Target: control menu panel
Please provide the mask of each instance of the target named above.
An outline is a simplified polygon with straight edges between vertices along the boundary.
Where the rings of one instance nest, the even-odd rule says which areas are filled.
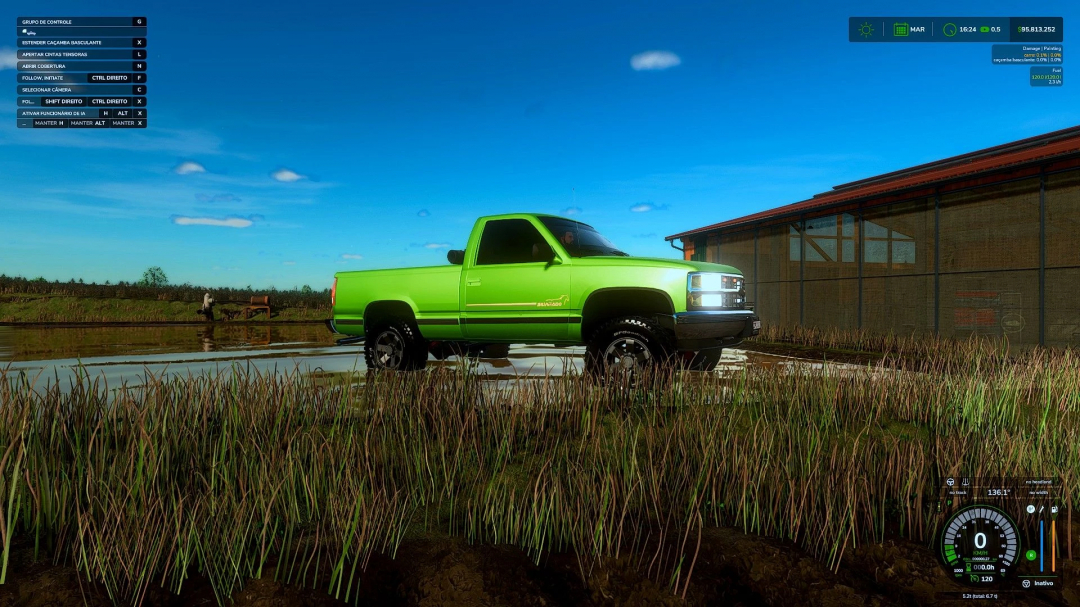
[[[147,128],[147,18],[143,16],[129,17],[18,17],[16,30],[17,76],[17,127],[22,128]]]

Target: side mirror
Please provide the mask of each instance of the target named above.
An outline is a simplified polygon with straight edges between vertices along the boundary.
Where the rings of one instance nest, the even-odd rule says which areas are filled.
[[[451,264],[456,265],[463,265],[465,254],[465,250],[449,250],[447,254],[447,259]]]

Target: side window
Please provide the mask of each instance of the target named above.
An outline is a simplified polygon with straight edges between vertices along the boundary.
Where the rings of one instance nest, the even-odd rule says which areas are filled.
[[[544,260],[544,253],[551,250],[537,229],[528,221],[521,219],[492,220],[486,224],[479,244],[476,265],[484,265],[537,262]]]

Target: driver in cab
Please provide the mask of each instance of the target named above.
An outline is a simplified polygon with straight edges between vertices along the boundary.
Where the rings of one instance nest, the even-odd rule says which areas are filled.
[[[538,243],[533,245],[532,250],[532,255],[534,260],[546,260],[554,253],[546,243]],[[563,233],[563,235],[557,238],[562,245],[569,251],[573,247],[574,239],[574,233],[568,230]]]

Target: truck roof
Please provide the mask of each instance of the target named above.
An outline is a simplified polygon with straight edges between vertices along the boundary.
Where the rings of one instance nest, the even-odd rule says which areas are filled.
[[[578,223],[582,223],[582,222],[572,219],[552,214],[544,213],[535,213],[524,212],[520,213],[510,213],[484,216],[477,218],[477,222],[483,220],[516,218],[535,217],[550,217]]]

